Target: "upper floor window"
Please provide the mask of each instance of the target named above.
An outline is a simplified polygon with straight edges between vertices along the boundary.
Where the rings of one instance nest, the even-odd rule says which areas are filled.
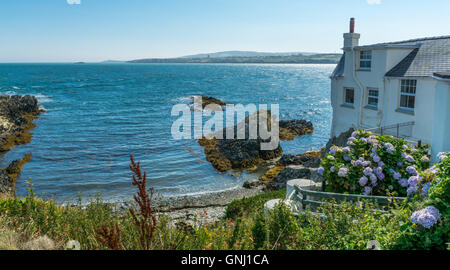
[[[379,90],[375,88],[368,88],[368,99],[367,106],[373,108],[378,108],[379,94]]]
[[[410,110],[414,110],[415,106],[415,99],[417,83],[417,80],[412,80],[406,79],[401,81],[400,102],[400,106],[398,106],[402,109]]]
[[[352,106],[354,105],[354,89],[352,88],[344,88],[344,104]]]
[[[372,56],[372,52],[370,51],[361,51],[360,54],[360,70],[371,70]]]

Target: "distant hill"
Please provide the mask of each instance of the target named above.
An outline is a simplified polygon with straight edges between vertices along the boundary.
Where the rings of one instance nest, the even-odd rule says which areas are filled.
[[[208,54],[201,54],[176,58],[158,58],[142,59],[127,61],[131,63],[261,63],[274,64],[278,63],[280,64],[284,63],[301,64],[334,64],[338,62],[342,55],[340,54],[328,54],[306,53],[265,53],[255,52],[233,51],[223,52]]]
[[[199,54],[180,57],[183,58],[188,58],[192,59],[203,58],[218,58],[239,57],[258,57],[279,56],[289,56],[302,54],[305,55],[310,55],[315,53],[294,52],[276,53],[265,52],[245,51],[225,51],[223,52],[209,53]]]

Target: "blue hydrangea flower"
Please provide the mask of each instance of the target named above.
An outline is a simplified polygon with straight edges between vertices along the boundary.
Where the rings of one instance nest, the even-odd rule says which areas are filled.
[[[368,182],[368,178],[365,176],[364,176],[360,178],[359,182],[360,186],[365,186]]]
[[[319,167],[317,171],[319,175],[323,175],[324,171],[324,168],[323,167]]]
[[[363,172],[365,174],[363,175],[370,176],[371,175],[373,171],[372,168],[368,167],[366,168],[365,168]]]
[[[428,197],[428,192],[430,188],[431,184],[432,183],[428,182],[424,184],[422,188],[422,196],[426,197],[427,195]]]
[[[401,173],[397,172],[394,172],[393,177],[395,180],[399,180],[401,177],[402,176]]]
[[[345,161],[350,161],[351,159],[348,155],[344,155],[343,158]]]
[[[399,167],[403,167],[403,162],[399,161],[398,163],[397,161],[397,166]]]
[[[406,172],[407,172],[412,175],[414,176],[418,175],[417,169],[413,166],[409,166],[406,168]]]
[[[382,167],[386,164],[382,161],[380,161],[379,163],[378,161],[378,166],[381,167]]]
[[[338,173],[338,176],[341,177],[346,177],[348,173],[348,168],[341,168]]]
[[[403,187],[407,187],[409,185],[408,183],[408,179],[404,178],[402,178],[397,182]]]
[[[331,172],[335,172],[336,171],[336,167],[334,166],[333,165],[330,169]]]
[[[410,196],[414,195],[416,193],[417,189],[415,186],[411,186],[409,187],[408,187],[407,191],[407,195]]]
[[[441,162],[448,157],[447,154],[448,153],[443,152],[439,152],[437,156],[438,162]]]
[[[372,190],[372,188],[367,186],[364,188],[364,194],[367,195],[371,194]]]
[[[372,183],[376,183],[378,179],[376,175],[372,173],[371,175],[370,173],[370,179]]]
[[[343,151],[347,153],[349,153],[351,151],[350,147],[347,146],[347,147],[342,148]]]
[[[429,206],[425,208],[420,210],[413,213],[411,217],[411,221],[416,224],[423,226],[423,227],[428,229],[434,226],[438,221],[441,216],[438,209],[437,209],[433,206]]]

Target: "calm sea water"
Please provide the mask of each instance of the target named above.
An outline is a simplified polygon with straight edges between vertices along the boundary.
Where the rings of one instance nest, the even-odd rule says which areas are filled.
[[[32,160],[24,167],[16,187],[19,196],[26,194],[26,180],[30,178],[36,194],[64,201],[75,199],[79,194],[87,198],[99,194],[107,200],[128,200],[135,191],[131,183],[128,166],[130,152],[134,155],[150,178],[149,183],[163,195],[170,196],[208,192],[240,187],[244,181],[254,179],[258,175],[245,173],[238,177],[217,173],[205,159],[202,148],[193,140],[175,141],[171,136],[171,124],[177,118],[170,115],[172,106],[181,102],[186,103],[191,95],[203,95],[212,96],[233,104],[280,104],[280,119],[302,119],[311,120],[315,127],[315,133],[282,144],[285,153],[297,154],[312,149],[319,149],[325,144],[330,133],[332,111],[330,101],[330,83],[328,78],[335,65],[241,65],[217,64],[0,64],[0,93],[35,95],[47,112],[37,121],[38,127],[33,131],[34,137],[30,144],[17,147],[0,158],[1,167],[5,167],[13,160],[29,152],[33,154]]]

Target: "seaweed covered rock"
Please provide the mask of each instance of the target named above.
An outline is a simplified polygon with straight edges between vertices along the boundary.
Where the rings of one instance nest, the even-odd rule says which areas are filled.
[[[26,155],[25,156],[25,157],[21,159],[14,160],[8,167],[0,170],[0,194],[9,194],[13,193],[17,179],[23,166],[28,162],[31,160],[31,153]]]
[[[340,134],[339,136],[331,138],[326,145],[325,149],[322,153],[321,156],[322,158],[325,157],[326,153],[328,153],[330,149],[333,145],[336,146],[343,147],[347,146],[348,138],[351,137],[352,134],[355,130],[352,128],[349,129],[349,130]]]
[[[294,119],[296,120],[280,120],[279,123],[280,139],[290,141],[288,140],[293,140],[298,136],[313,133],[314,129],[312,122],[304,120]]]
[[[202,109],[205,109],[207,106],[213,104],[221,106],[219,107],[226,106],[226,103],[216,98],[207,96],[194,96],[191,98],[192,100],[190,104],[193,105],[195,105],[196,100],[201,98],[201,105]],[[196,108],[192,108],[193,111]]]
[[[288,155],[283,155],[277,163],[277,164],[286,166],[291,165],[301,165],[305,167],[317,168],[320,166],[322,150],[318,151],[307,152],[302,154],[294,155],[286,154]]]
[[[198,140],[199,144],[204,147],[204,151],[206,155],[207,160],[212,164],[214,168],[221,172],[225,172],[234,169],[249,169],[259,165],[264,161],[274,159],[280,157],[282,154],[282,149],[279,142],[274,150],[262,150],[262,144],[267,143],[275,138],[263,139],[260,137],[259,130],[257,132],[256,138],[251,138],[249,135],[249,127],[252,120],[258,119],[258,115],[264,111],[258,111],[244,119],[243,121],[232,127],[228,127],[215,134],[211,134]],[[225,137],[229,128],[233,129],[234,138],[229,138]],[[245,133],[244,139],[238,139],[236,134],[239,134],[241,129],[244,129]],[[267,125],[270,127],[270,117],[266,118],[262,117],[263,121],[268,121]],[[217,137],[221,138],[225,138],[227,139],[217,139]],[[270,116],[270,111],[266,114]],[[221,136],[217,136],[221,133]]]
[[[32,138],[32,134],[28,130],[35,128],[35,124],[33,122],[42,111],[39,108],[36,97],[30,96],[29,95],[23,96],[15,95],[11,96],[7,95],[0,95],[0,152],[8,151],[17,145],[26,144],[30,142]]]

